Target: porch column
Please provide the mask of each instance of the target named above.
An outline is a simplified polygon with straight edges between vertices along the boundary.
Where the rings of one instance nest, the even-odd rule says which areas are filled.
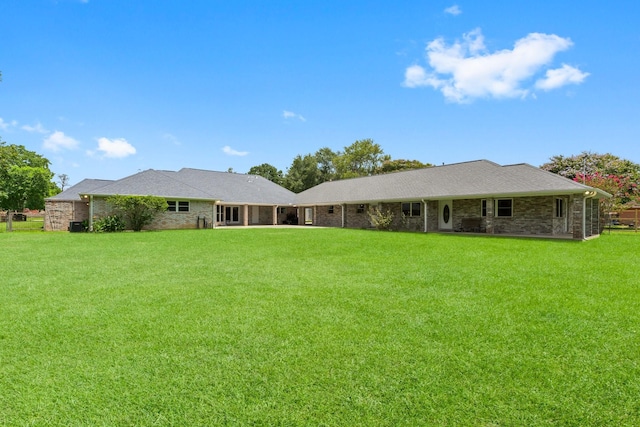
[[[273,206],[272,209],[272,213],[273,219],[272,221],[273,225],[278,225],[278,206]]]
[[[428,216],[427,201],[423,199],[422,201],[423,205],[424,219],[424,230],[423,228],[424,233],[427,233],[428,229]]]
[[[585,219],[585,198],[581,195],[576,195],[573,199],[572,207],[571,212],[573,222],[572,233],[574,239],[583,240],[585,235],[584,231]]]
[[[89,231],[93,231],[93,224],[94,208],[94,204],[93,195],[90,195],[89,198],[90,199],[89,204]]]
[[[341,226],[343,227],[341,228],[345,228],[346,222],[346,206],[347,205],[343,204],[341,206],[341,213],[342,219],[341,217],[342,222]]]
[[[243,204],[243,226],[248,226],[249,222],[249,205],[245,204],[244,206]]]
[[[494,208],[495,204],[493,198],[487,198],[486,201],[486,234],[494,234]]]

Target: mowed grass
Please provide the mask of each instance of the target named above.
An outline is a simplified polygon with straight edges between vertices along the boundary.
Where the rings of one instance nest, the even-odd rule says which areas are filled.
[[[327,229],[241,229],[107,234],[61,233],[6,233],[0,236],[3,255],[0,270],[0,425],[35,426],[188,425],[379,426],[452,425],[497,426],[640,426],[640,237],[629,234],[610,234],[589,242],[577,242]]]

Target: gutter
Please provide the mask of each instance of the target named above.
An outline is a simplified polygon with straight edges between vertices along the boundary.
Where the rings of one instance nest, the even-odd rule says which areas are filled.
[[[422,201],[424,210],[424,233],[427,233],[427,226],[428,220],[427,216],[428,214],[427,205],[427,201],[424,199],[420,200]]]

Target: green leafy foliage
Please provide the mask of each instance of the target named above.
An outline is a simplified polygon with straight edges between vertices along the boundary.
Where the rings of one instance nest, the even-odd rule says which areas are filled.
[[[102,218],[97,219],[93,224],[93,231],[98,233],[105,232],[120,232],[125,230],[126,225],[122,218],[118,215],[109,215]]]
[[[299,155],[295,157],[291,166],[288,171],[284,181],[284,186],[293,192],[298,193],[319,184],[319,174],[317,160],[315,156],[308,154],[304,156]]]
[[[376,229],[381,230],[389,230],[391,227],[394,218],[394,214],[389,210],[383,211],[377,207],[369,209],[368,214],[370,222]]]
[[[129,227],[134,231],[141,231],[143,227],[150,224],[155,218],[158,213],[166,211],[167,207],[166,200],[161,197],[148,195],[144,196],[115,195],[107,198],[106,202],[114,207],[117,213],[121,215],[126,221]]]
[[[567,157],[561,155],[553,156],[548,163],[543,164],[540,168],[607,192],[614,197],[608,200],[604,200],[601,207],[604,213],[620,210],[625,204],[640,201],[640,165],[626,159],[622,159],[609,153],[603,154],[584,152],[578,155]]]
[[[19,145],[8,145],[0,140],[0,209],[21,211],[25,208],[34,209],[44,209],[44,199],[52,194],[56,194],[57,186],[51,181],[54,175],[49,169],[50,162],[42,156]]]
[[[378,174],[384,162],[390,160],[390,156],[385,154],[380,145],[376,143],[371,139],[358,140],[349,146],[345,147],[344,152],[337,156],[334,161],[337,176],[341,179]]]
[[[284,177],[282,171],[271,165],[267,163],[264,163],[258,166],[253,166],[248,172],[248,174],[261,176],[279,185],[283,185]]]

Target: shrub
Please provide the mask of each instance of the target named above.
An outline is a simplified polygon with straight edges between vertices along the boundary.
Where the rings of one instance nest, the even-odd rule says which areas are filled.
[[[107,203],[111,205],[122,215],[133,231],[140,231],[146,225],[150,224],[158,213],[166,211],[168,206],[165,198],[154,196],[135,196],[115,195],[107,198]]]
[[[381,230],[390,230],[394,216],[394,214],[389,210],[383,212],[378,207],[369,209],[368,213],[370,222],[376,229]]]
[[[120,216],[116,215],[110,215],[99,219],[94,222],[93,227],[93,232],[122,232],[125,228],[125,224],[123,220]]]

